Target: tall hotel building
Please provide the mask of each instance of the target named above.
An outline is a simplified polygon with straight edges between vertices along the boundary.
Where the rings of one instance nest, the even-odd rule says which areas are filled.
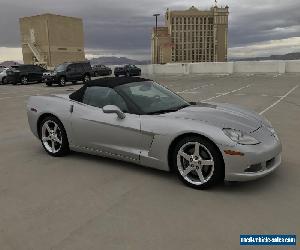
[[[209,10],[203,11],[192,6],[189,10],[175,11],[166,10],[165,19],[166,26],[164,27],[153,28],[151,49],[152,53],[152,63],[157,64],[176,62],[190,63],[193,62],[227,62],[228,38],[228,23],[229,7],[220,7],[214,6]]]

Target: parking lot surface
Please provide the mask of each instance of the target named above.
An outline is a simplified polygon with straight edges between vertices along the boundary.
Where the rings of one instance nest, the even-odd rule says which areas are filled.
[[[31,133],[28,126],[25,107],[28,96],[56,93],[70,93],[82,85],[68,85],[64,87],[47,87],[43,84],[35,84],[23,86],[0,85],[0,250],[23,249],[68,249],[72,250],[81,249],[139,249],[220,249],[224,250],[249,249],[239,246],[239,234],[295,234],[300,237],[300,218],[299,214],[300,202],[300,163],[299,159],[300,145],[300,75],[258,75],[204,76],[155,76],[156,80],[191,101],[204,101],[223,102],[241,105],[264,115],[270,120],[280,136],[283,146],[283,165],[273,174],[257,181],[242,183],[226,183],[206,191],[194,190],[185,186],[172,174],[118,161],[76,153],[72,153],[65,158],[52,158],[45,153],[40,143]]]

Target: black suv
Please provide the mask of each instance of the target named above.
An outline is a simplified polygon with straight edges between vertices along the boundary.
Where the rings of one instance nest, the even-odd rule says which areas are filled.
[[[93,72],[93,76],[97,77],[98,76],[108,76],[112,74],[112,70],[108,67],[104,65],[93,65],[92,68]]]
[[[69,63],[64,63],[59,65],[51,72],[47,72],[43,74],[43,80],[49,87],[53,84],[57,84],[61,86],[65,86],[66,82],[71,82],[75,84],[78,81],[82,81],[85,83],[91,80],[92,70],[90,63],[91,62],[67,62]]]
[[[123,67],[116,67],[114,70],[114,75],[117,77],[123,75],[128,77],[133,76],[140,76],[141,74],[141,69],[137,67],[134,65],[126,65]]]
[[[43,73],[47,70],[37,65],[19,65],[18,67],[12,68],[9,70],[7,70],[7,82],[15,85],[19,83],[23,84],[27,84],[30,82],[42,82]]]

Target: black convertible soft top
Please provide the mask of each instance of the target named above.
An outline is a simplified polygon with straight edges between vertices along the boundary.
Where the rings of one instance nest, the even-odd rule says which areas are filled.
[[[71,99],[77,101],[82,101],[83,96],[85,92],[86,88],[90,87],[95,86],[105,87],[114,88],[118,86],[134,82],[138,82],[151,81],[150,79],[147,79],[139,77],[108,77],[104,78],[100,78],[95,80],[90,81],[83,86],[81,88],[74,92],[69,96],[70,98]]]

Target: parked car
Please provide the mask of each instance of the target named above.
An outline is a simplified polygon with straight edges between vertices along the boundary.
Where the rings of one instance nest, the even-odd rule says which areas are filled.
[[[0,68],[0,84],[5,84],[9,83],[7,81],[7,75],[6,71],[10,69],[7,68]]]
[[[23,84],[27,84],[31,82],[42,82],[43,73],[47,70],[37,65],[31,65],[27,64],[29,65],[20,65],[17,67],[11,68],[6,71],[7,76],[6,77],[7,83],[11,83],[15,85],[19,83]]]
[[[114,75],[117,77],[121,76],[122,75],[129,77],[132,76],[140,76],[141,74],[141,69],[134,65],[126,65],[123,67],[116,67],[114,71]]]
[[[71,94],[60,94],[48,96],[36,96],[30,97],[27,107],[28,119],[32,133],[37,137],[48,154],[55,157],[66,155],[70,150],[103,156],[131,162],[145,166],[167,171],[175,171],[181,181],[194,188],[201,189],[210,187],[223,180],[234,181],[244,181],[257,179],[268,175],[276,170],[281,164],[281,158],[282,146],[277,134],[269,121],[253,111],[249,111],[238,106],[222,103],[190,103],[163,86],[151,80],[137,77],[127,77],[123,78],[102,78],[90,82]]]
[[[43,82],[45,82],[47,86],[51,86],[53,84],[57,84],[61,86],[63,86],[68,82],[76,83],[78,81],[82,81],[85,83],[91,80],[92,73],[92,68],[90,64],[90,62],[69,62],[58,65],[52,72],[45,72],[43,75]]]
[[[92,68],[93,72],[93,76],[97,77],[98,76],[108,76],[112,74],[112,72],[111,68],[108,67],[104,65],[93,65]]]

